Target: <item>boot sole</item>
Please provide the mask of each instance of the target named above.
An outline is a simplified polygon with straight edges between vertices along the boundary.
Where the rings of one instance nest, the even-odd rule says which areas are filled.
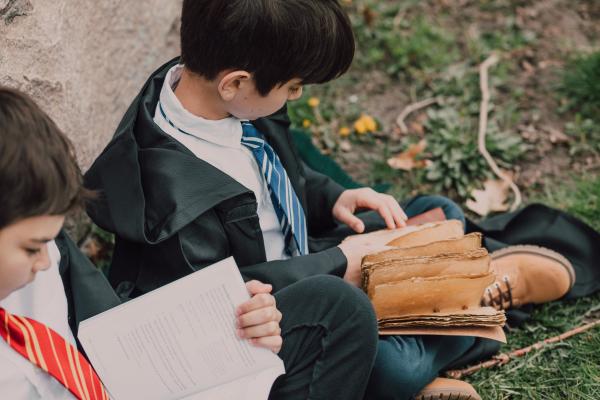
[[[459,393],[437,392],[434,392],[423,395],[419,395],[414,398],[414,400],[482,400],[480,396],[476,394],[464,393]]]
[[[520,254],[527,254],[544,256],[560,263],[567,271],[569,275],[570,284],[569,285],[569,290],[571,290],[575,283],[576,273],[570,261],[562,255],[552,250],[543,247],[532,245],[514,245],[506,248],[495,251],[489,255],[492,260],[498,259],[509,255]]]

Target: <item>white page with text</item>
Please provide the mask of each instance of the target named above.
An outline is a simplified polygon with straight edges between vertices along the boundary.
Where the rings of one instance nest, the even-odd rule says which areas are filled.
[[[78,338],[113,400],[124,400],[142,398],[146,400],[211,399],[266,399],[274,379],[285,372],[281,359],[268,350],[251,346],[247,341],[238,339],[235,333],[235,308],[250,298],[233,258],[229,258],[82,322],[79,327]]]

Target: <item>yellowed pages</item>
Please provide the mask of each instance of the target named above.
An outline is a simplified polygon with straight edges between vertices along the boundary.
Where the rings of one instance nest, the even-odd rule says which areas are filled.
[[[363,267],[367,267],[381,262],[401,259],[409,257],[430,256],[434,256],[443,254],[462,253],[481,248],[482,242],[482,237],[481,233],[472,233],[459,238],[439,241],[420,246],[405,248],[396,248],[374,254],[368,255],[363,259]]]
[[[388,246],[404,248],[419,246],[442,240],[453,239],[461,237],[464,235],[464,228],[461,221],[455,220],[450,220],[441,222],[425,224],[416,227],[416,230],[409,230],[408,228],[399,231],[400,235],[396,238],[387,243]]]
[[[363,269],[363,287],[370,296],[375,286],[417,277],[440,277],[446,275],[454,275],[483,274],[489,271],[489,256],[486,250],[482,248],[464,253],[460,254],[444,254],[436,256],[407,258],[379,263]]]
[[[459,275],[423,278],[414,278],[375,286],[369,296],[372,302],[378,319],[382,319],[387,317],[414,314],[449,313],[453,311],[479,307],[480,301],[485,288],[495,281],[495,276],[491,273],[475,275]]]

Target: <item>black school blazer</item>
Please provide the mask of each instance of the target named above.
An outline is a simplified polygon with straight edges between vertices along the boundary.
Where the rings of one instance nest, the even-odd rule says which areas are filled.
[[[55,240],[61,256],[59,270],[63,283],[68,305],[68,321],[72,332],[76,338],[80,322],[95,315],[121,304],[120,300],[104,276],[77,247],[71,240],[65,232],[61,232]]]
[[[167,71],[180,61],[175,59],[163,66],[151,76],[124,116],[112,140],[85,175],[85,186],[100,193],[99,199],[88,207],[88,214],[98,226],[116,235],[116,246],[108,277],[121,297],[133,297],[150,291],[197,270],[230,256],[234,257],[245,280],[256,279],[273,284],[275,291],[305,277],[318,274],[344,275],[347,259],[337,247],[320,251],[319,241],[310,240],[311,254],[286,260],[266,262],[265,247],[257,213],[257,203],[254,193],[227,175],[197,157],[181,144],[161,130],[152,120]],[[335,223],[331,214],[335,202],[344,189],[329,178],[310,169],[301,162],[290,135],[288,114],[285,108],[271,116],[253,122],[257,128],[276,151],[305,210],[309,234],[314,237],[333,227]]]

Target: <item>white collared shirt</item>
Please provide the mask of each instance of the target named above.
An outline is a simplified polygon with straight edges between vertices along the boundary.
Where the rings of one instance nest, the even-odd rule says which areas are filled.
[[[231,117],[220,120],[208,120],[194,115],[186,110],[175,95],[173,89],[178,83],[182,73],[183,65],[176,65],[168,71],[160,96],[160,103],[167,117],[178,129],[174,128],[163,116],[158,105],[155,111],[154,122],[166,133],[182,144],[198,157],[231,177],[250,190],[254,192],[258,203],[257,211],[265,245],[267,261],[290,258],[285,251],[285,241],[278,218],[271,200],[267,184],[251,151],[245,146],[241,144],[242,132],[241,120]]]
[[[50,327],[72,344],[76,344],[68,323],[68,305],[62,280],[59,273],[60,253],[54,241],[47,244],[51,262],[51,266],[48,270],[38,273],[34,281],[28,285],[14,292],[0,302],[0,306],[11,313],[33,319]],[[10,347],[5,341],[0,339],[0,399],[23,400],[47,399],[52,400],[71,400],[76,399],[65,387],[51,376]]]

